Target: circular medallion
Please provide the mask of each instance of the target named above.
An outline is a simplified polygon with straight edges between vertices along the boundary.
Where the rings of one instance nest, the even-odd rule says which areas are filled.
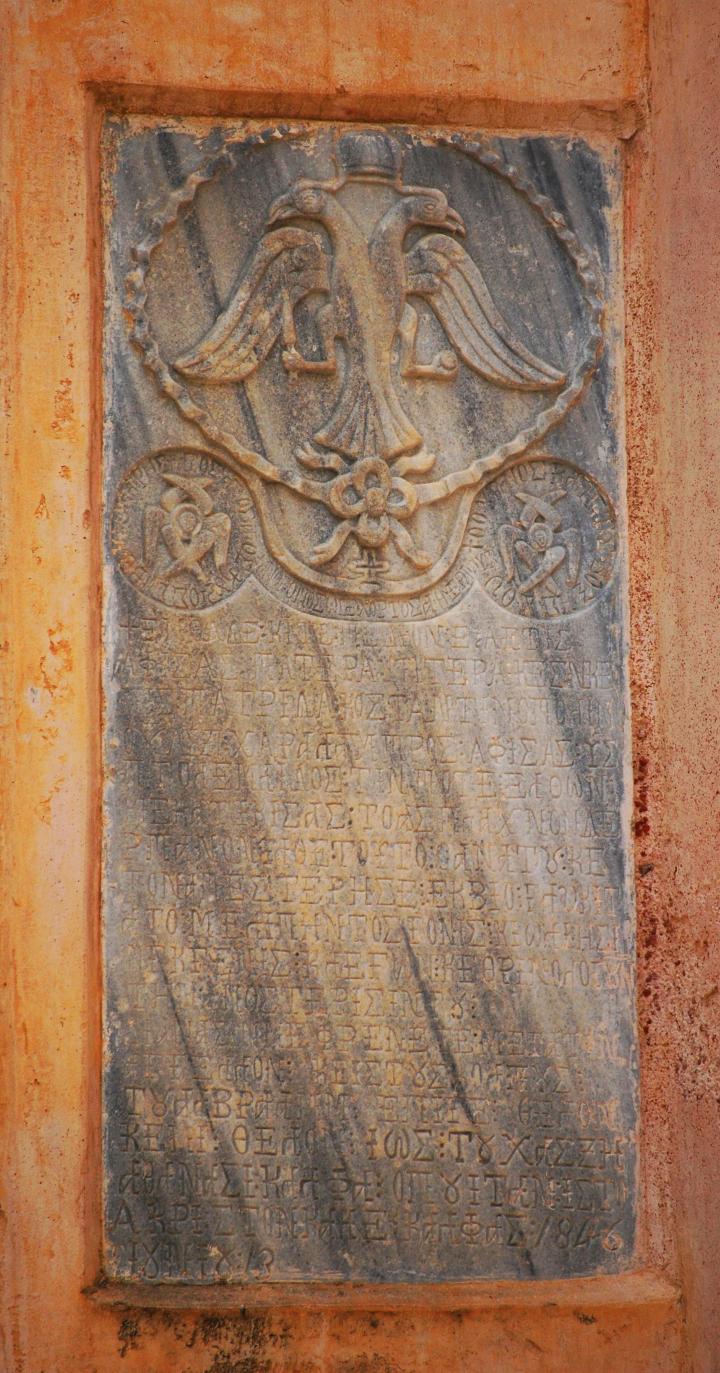
[[[524,617],[545,620],[566,615],[589,606],[611,579],[617,552],[617,529],[615,515],[607,495],[593,478],[567,462],[546,457],[518,462],[487,485],[477,499],[469,523],[467,539],[475,550],[477,578],[491,599],[505,609]]]
[[[467,520],[484,483],[562,424],[595,369],[603,344],[603,304],[592,256],[531,176],[532,161],[507,162],[501,146],[427,131],[297,127],[236,133],[198,162],[133,249],[125,302],[134,345],[162,394],[241,479],[253,502],[262,549],[255,575],[285,604],[340,618],[423,618],[458,600],[473,583],[464,566]],[[189,571],[182,562],[152,594],[178,594],[181,575],[199,604],[207,604],[199,572],[213,570],[210,552]],[[190,530],[191,514],[185,511],[186,539],[198,550],[207,529]],[[194,225],[198,252],[188,253],[185,219]],[[550,298],[541,283],[552,282],[552,309],[535,308]],[[242,210],[228,218],[228,203]]]
[[[217,605],[238,590],[251,572],[258,552],[252,501],[242,481],[205,450],[179,447],[161,450],[140,460],[122,479],[117,492],[111,522],[111,550],[121,570],[130,583],[154,601],[174,610],[195,611]]]

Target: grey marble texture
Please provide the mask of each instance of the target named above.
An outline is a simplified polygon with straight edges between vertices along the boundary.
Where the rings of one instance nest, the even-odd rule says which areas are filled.
[[[614,158],[578,140],[445,138],[438,131],[271,127],[129,119],[106,126],[105,567],[104,1109],[105,1271],[110,1278],[162,1283],[338,1280],[400,1283],[615,1272],[632,1264],[635,1208],[636,1053],[633,907],[630,880],[624,493]]]

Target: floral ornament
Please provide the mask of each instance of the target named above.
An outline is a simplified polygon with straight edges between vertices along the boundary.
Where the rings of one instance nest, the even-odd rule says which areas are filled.
[[[329,487],[329,506],[341,520],[327,540],[315,547],[311,559],[312,565],[319,566],[335,559],[352,533],[362,547],[377,550],[391,540],[404,558],[416,567],[423,569],[431,565],[432,559],[415,545],[410,535],[400,522],[409,520],[418,505],[418,497],[412,484],[392,474],[388,464],[380,458],[370,457],[358,461],[352,470],[337,477]]]

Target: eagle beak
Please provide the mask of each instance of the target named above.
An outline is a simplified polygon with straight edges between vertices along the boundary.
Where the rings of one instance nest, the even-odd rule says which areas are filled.
[[[463,220],[459,214],[453,208],[448,208],[445,220],[443,226],[450,231],[464,237],[466,234],[466,228]]]
[[[292,193],[284,193],[275,199],[270,208],[267,224],[271,225],[297,215],[297,210]]]

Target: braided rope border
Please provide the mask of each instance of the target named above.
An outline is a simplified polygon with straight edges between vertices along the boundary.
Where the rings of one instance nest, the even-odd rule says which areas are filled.
[[[482,143],[465,140],[462,134],[442,135],[429,131],[421,136],[459,151],[511,185],[533,209],[562,244],[575,269],[590,320],[567,383],[555,401],[513,437],[467,467],[435,481],[414,486],[421,506],[445,499],[460,490],[478,486],[547,436],[564,418],[582,394],[598,364],[604,344],[604,303],[600,295],[598,276],[590,255],[549,198],[536,190],[519,169]],[[144,367],[154,375],[161,391],[202,434],[233,460],[228,466],[239,467],[241,475],[251,471],[266,481],[282,484],[309,498],[327,504],[329,483],[313,480],[287,469],[280,469],[259,454],[243,448],[232,435],[223,430],[175,377],[160,351],[147,317],[148,279],[152,256],[183,212],[191,206],[199,190],[233,162],[233,144],[262,144],[305,136],[313,126],[288,126],[234,137],[220,152],[211,153],[170,197],[162,214],[154,219],[144,239],[130,250],[134,266],[127,276],[125,307],[132,320],[130,340],[140,353]]]

